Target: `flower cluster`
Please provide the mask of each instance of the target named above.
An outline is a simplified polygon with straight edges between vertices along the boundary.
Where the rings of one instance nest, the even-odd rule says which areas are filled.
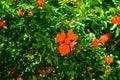
[[[113,35],[110,33],[106,33],[103,35],[101,35],[99,39],[93,39],[92,42],[92,46],[96,46],[97,48],[98,44],[99,43],[105,44],[111,37]]]
[[[104,57],[105,62],[109,65],[113,62],[113,58],[109,56],[105,56],[107,57]],[[106,68],[106,73],[109,75],[111,73],[111,69],[109,67],[107,70]]]
[[[72,30],[68,30],[68,32],[66,36],[65,32],[58,33],[56,36],[56,42],[60,44],[58,48],[61,54],[61,56],[63,56],[67,55],[70,51],[74,52],[75,48],[74,44],[75,46],[76,42],[77,38],[78,40],[78,35],[73,32]]]
[[[26,13],[22,11],[22,8],[20,8],[17,10],[18,16],[24,16],[24,13]],[[29,10],[26,11],[28,13],[28,17],[32,17],[33,13]]]
[[[92,42],[92,46],[93,46],[97,47],[98,45],[98,43],[100,43],[104,44],[111,38],[112,34],[110,33],[106,33],[103,35],[101,35],[99,39],[93,39]],[[104,58],[105,62],[109,65],[113,62],[113,58],[108,56],[105,56]],[[106,69],[106,73],[109,74],[111,73],[111,69]]]
[[[48,67],[44,69],[37,69],[37,71],[39,74],[43,74],[46,73],[44,72],[49,73],[55,69],[52,67]],[[16,72],[16,68],[15,67],[11,67],[10,70],[11,73],[15,73]],[[21,77],[17,77],[16,80],[23,80],[23,78]]]
[[[1,19],[0,20],[0,27],[6,26],[6,24],[5,20]]]
[[[112,57],[106,56],[108,57],[104,57],[104,59],[109,66],[113,61]]]
[[[44,0],[39,0],[35,3],[37,4],[42,7],[43,7],[44,3]]]

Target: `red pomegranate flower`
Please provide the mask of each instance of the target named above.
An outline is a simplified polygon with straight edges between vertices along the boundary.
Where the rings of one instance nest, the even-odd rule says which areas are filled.
[[[70,51],[70,46],[65,44],[64,42],[64,44],[60,44],[59,48],[58,48],[61,54],[61,56],[63,56],[67,55]]]
[[[29,18],[30,17],[32,17],[33,13],[29,10],[27,10]]]
[[[74,41],[70,43],[70,47],[75,47],[73,46],[77,43]]]
[[[71,43],[70,38],[66,38],[65,41],[66,44],[70,44]]]
[[[0,27],[6,26],[6,22],[2,19],[0,19]]]
[[[71,40],[75,40],[75,42],[78,38],[78,36],[71,30],[69,30],[67,34],[68,38]]]
[[[92,46],[93,46],[97,47],[99,42],[99,40],[97,39],[93,39],[92,42]]]
[[[104,60],[108,63],[106,64],[111,64],[113,61],[112,57],[106,56],[108,57],[104,57]]]
[[[64,42],[66,37],[66,34],[63,32],[59,33],[56,35],[56,42],[58,42],[60,44]]]
[[[120,17],[117,15],[115,15],[112,20],[112,23],[115,24],[120,24]]]
[[[100,41],[103,45],[104,44],[111,38],[112,34],[110,33],[106,33],[99,38],[99,43]]]
[[[43,7],[44,3],[44,0],[39,0],[36,2],[39,6]]]
[[[115,15],[112,20],[113,25],[114,24],[112,28],[110,29],[113,30],[119,23],[120,25],[120,16],[116,15]]]
[[[106,72],[108,74],[112,73],[111,72],[111,69],[107,69]]]
[[[24,16],[24,13],[22,12],[22,8],[19,8],[17,11],[18,15],[20,16]]]
[[[108,38],[109,40],[111,38],[112,34],[108,32],[109,33],[105,33],[105,34]]]
[[[54,68],[53,67],[49,67],[45,70],[48,74],[49,73],[52,71],[53,71]]]
[[[19,77],[15,80],[23,80],[23,78],[21,77]]]
[[[58,48],[58,49],[61,54],[61,56],[63,56],[67,55],[70,51],[74,52],[75,48],[75,46],[73,46],[77,43],[75,42],[78,38],[78,35],[73,32],[72,30],[68,30],[67,37],[66,34],[64,32],[58,33],[56,36],[56,42],[58,42],[60,44]]]
[[[99,43],[100,41],[103,45],[104,44],[108,41],[108,37],[106,35],[102,35],[99,39]]]

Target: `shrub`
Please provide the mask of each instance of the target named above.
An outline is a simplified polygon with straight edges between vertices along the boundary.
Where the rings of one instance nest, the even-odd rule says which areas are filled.
[[[119,80],[120,76],[119,71],[120,73],[120,62],[119,58],[120,48],[120,30],[119,19],[120,9],[119,0],[114,1],[100,0],[80,0],[31,0],[1,0],[0,5],[1,8],[0,13],[0,71],[0,79],[3,80],[48,80],[77,80],[81,79],[90,80],[94,79],[99,80]]]

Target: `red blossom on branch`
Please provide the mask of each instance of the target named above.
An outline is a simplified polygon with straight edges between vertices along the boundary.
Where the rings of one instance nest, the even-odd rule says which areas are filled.
[[[106,63],[110,65],[113,61],[112,57],[106,56],[108,57],[104,57],[104,59],[106,62]]]
[[[43,7],[44,3],[44,0],[39,0],[36,2],[39,6]]]
[[[75,40],[75,42],[78,38],[78,36],[71,30],[69,30],[67,34],[69,39],[71,40]]]
[[[24,13],[22,12],[22,8],[19,8],[17,11],[18,15],[20,16],[24,16]]]
[[[5,20],[1,19],[0,20],[0,27],[6,26],[6,24]]]
[[[73,32],[72,30],[68,30],[67,37],[66,34],[64,32],[58,33],[56,36],[56,42],[58,42],[60,44],[58,48],[58,49],[61,54],[61,56],[63,56],[67,55],[70,51],[74,52],[75,48],[75,46],[73,46],[77,43],[75,42],[78,38],[78,35]]]
[[[66,34],[63,32],[59,33],[56,35],[56,42],[58,42],[60,44],[64,42],[66,37]]]
[[[29,10],[27,10],[28,14],[28,17],[32,17],[33,13]]]
[[[119,23],[120,25],[120,16],[116,15],[115,15],[112,20],[113,25],[114,24],[112,28],[110,29],[113,30],[114,30]]]
[[[100,36],[99,41],[100,43],[104,44],[111,38],[112,34],[110,33],[105,33],[104,35]]]
[[[115,24],[120,24],[120,16],[116,15],[115,15],[112,20],[112,23]]]
[[[99,42],[99,40],[97,39],[93,39],[92,42],[92,46],[93,46],[97,47]]]
[[[19,77],[15,80],[23,80],[23,78],[21,77]]]
[[[61,56],[63,56],[67,55],[70,51],[70,46],[65,44],[64,42],[64,44],[60,44],[59,48],[58,48],[61,54]]]

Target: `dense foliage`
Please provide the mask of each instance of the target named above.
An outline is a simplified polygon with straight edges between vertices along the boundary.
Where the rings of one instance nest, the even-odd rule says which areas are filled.
[[[119,80],[120,78],[120,63],[120,5],[120,0],[1,0],[0,3],[0,43],[0,80]]]

